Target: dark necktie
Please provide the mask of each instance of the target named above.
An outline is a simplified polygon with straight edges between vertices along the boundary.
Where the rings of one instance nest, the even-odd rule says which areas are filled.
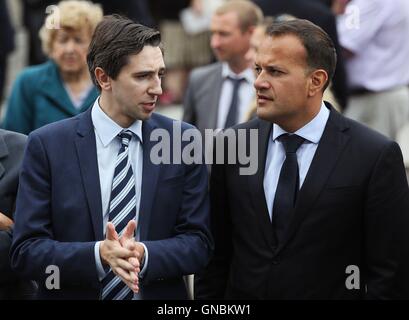
[[[233,88],[232,97],[224,128],[228,128],[231,127],[238,123],[238,114],[239,94],[238,96],[240,86],[243,81],[246,79],[242,78],[236,78],[228,77],[228,80],[232,82],[233,84]]]
[[[275,195],[273,208],[272,221],[276,233],[277,239],[279,242],[283,240],[283,236],[286,230],[292,216],[296,202],[299,185],[299,171],[296,152],[297,150],[305,140],[297,135],[284,134],[278,138],[283,144],[286,153],[286,157],[281,169],[278,183]]]
[[[129,144],[133,134],[129,130],[125,130],[118,135],[121,140],[121,146],[117,156],[113,180],[112,184],[111,197],[109,208],[109,221],[113,223],[118,234],[121,235],[129,221],[136,218],[136,202],[135,179],[129,157]],[[102,297],[103,300],[128,300],[133,297],[133,293],[129,287],[117,276],[110,270],[102,281],[103,288]]]

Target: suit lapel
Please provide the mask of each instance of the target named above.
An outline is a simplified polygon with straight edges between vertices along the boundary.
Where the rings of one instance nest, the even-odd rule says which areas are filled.
[[[0,159],[7,157],[9,154],[9,152],[6,144],[3,137],[0,134]],[[5,169],[1,162],[0,163],[0,179],[1,179],[5,172]]]
[[[90,212],[95,236],[96,240],[103,240],[103,224],[102,209],[100,185],[97,156],[96,143],[91,116],[91,112],[92,108],[91,108],[83,114],[82,114],[79,120],[77,131],[78,136],[75,141],[80,169],[81,171],[81,175]]]
[[[300,190],[293,218],[291,222],[287,233],[279,247],[279,251],[284,247],[294,234],[302,221],[311,210],[312,206],[322,190],[338,159],[345,147],[349,139],[348,135],[344,134],[344,130],[348,128],[344,120],[338,112],[337,113],[331,106],[330,111],[330,115],[323,134],[302,187]]]
[[[267,242],[270,246],[274,246],[274,240],[273,231],[266,202],[264,188],[264,182],[265,164],[268,145],[272,124],[266,121],[258,120],[258,127],[259,131],[258,136],[258,169],[256,174],[248,176],[249,189],[251,193],[253,203],[259,224]],[[249,139],[247,139],[247,151],[249,148]]]
[[[150,154],[151,150],[154,145],[154,141],[151,141],[150,136],[152,131],[155,127],[152,119],[143,122],[142,132],[143,140],[143,165],[142,176],[141,199],[139,214],[138,228],[140,228],[140,240],[146,240],[147,238],[152,206],[156,193],[156,188],[160,169],[160,165],[153,164],[150,158]]]

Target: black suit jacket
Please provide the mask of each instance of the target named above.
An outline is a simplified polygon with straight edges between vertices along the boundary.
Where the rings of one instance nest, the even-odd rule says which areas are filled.
[[[224,297],[231,299],[321,299],[408,298],[408,268],[409,192],[400,149],[396,143],[364,126],[344,117],[331,108],[329,119],[305,180],[300,190],[295,210],[283,243],[276,245],[264,194],[263,182],[267,146],[272,124],[258,119],[235,127],[235,129],[258,129],[258,172],[253,176],[239,175],[239,164],[213,165],[211,179],[211,206],[212,230],[215,241],[215,254],[205,271],[196,277],[195,296],[199,299],[219,299]],[[360,290],[348,290],[345,284],[348,277],[346,270],[351,264],[360,268]]]
[[[345,68],[337,33],[335,17],[327,6],[317,1],[291,0],[253,0],[253,2],[260,6],[266,16],[274,16],[286,13],[301,19],[305,19],[310,21],[322,28],[330,37],[334,43],[338,56],[335,74],[334,75],[332,87],[334,95],[341,107],[345,108],[347,104],[348,96],[347,81]]]

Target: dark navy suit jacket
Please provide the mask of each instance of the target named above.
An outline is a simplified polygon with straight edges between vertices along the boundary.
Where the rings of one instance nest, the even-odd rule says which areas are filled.
[[[100,297],[101,285],[98,280],[94,251],[95,242],[103,239],[103,219],[95,137],[90,110],[73,118],[57,122],[38,129],[30,134],[22,169],[16,209],[14,237],[11,250],[12,267],[24,276],[39,281],[39,298],[52,299],[96,299]],[[150,151],[157,142],[150,141],[150,133],[156,128],[163,128],[172,135],[173,120],[154,114],[151,119],[143,122],[143,170],[139,225],[141,229],[140,239],[145,243],[149,253],[147,271],[140,285],[145,299],[181,299],[188,298],[182,275],[195,273],[206,265],[213,247],[209,227],[208,176],[205,164],[166,164],[154,165],[150,159]],[[45,285],[48,275],[45,268],[50,265],[57,265],[60,271],[60,290],[48,290]],[[182,132],[192,126],[182,123]]]

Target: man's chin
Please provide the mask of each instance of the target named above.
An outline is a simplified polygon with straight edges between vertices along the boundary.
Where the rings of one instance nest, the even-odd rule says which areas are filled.
[[[281,117],[279,114],[272,112],[271,113],[271,109],[269,110],[262,108],[258,107],[257,110],[257,114],[258,118],[259,118],[266,121],[275,123],[280,119],[282,118],[282,114]]]
[[[214,52],[214,54],[217,60],[221,62],[227,61],[226,60],[225,54],[224,56],[223,54]]]
[[[152,111],[148,112],[144,112],[140,115],[140,119],[138,120],[146,121],[144,120],[149,120],[151,117],[154,111],[153,109]]]

